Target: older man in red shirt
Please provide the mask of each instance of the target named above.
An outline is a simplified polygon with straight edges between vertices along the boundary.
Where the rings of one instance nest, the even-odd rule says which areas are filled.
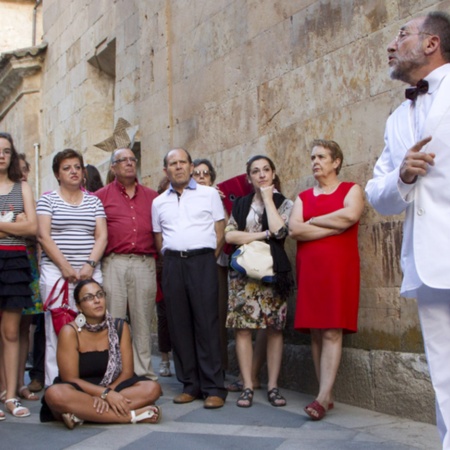
[[[113,151],[111,162],[111,169],[115,176],[115,180],[94,194],[102,201],[107,217],[108,243],[102,263],[104,286],[107,296],[107,307],[113,317],[125,318],[128,309],[133,340],[134,369],[137,375],[146,376],[151,379],[156,379],[151,362],[151,338],[150,327],[155,307],[156,285],[155,257],[156,251],[152,229],[151,211],[153,200],[158,193],[140,184],[137,179],[137,160],[131,149],[124,148]]]

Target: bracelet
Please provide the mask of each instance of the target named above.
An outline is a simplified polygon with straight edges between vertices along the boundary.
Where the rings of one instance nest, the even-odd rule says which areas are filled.
[[[111,390],[111,388],[107,387],[109,388],[106,388],[103,392],[100,397],[102,400],[106,400],[106,398],[108,394]]]

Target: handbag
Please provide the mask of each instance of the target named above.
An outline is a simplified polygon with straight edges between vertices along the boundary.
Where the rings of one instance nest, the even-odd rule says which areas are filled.
[[[269,244],[258,240],[240,246],[231,256],[230,266],[237,272],[245,275],[250,278],[256,279],[268,283],[274,283],[276,280],[276,275],[273,269],[273,259]]]
[[[56,335],[58,336],[60,331],[63,326],[74,320],[77,315],[78,314],[69,307],[69,284],[68,280],[65,280],[58,294],[55,295],[58,285],[62,277],[56,281],[56,282],[49,294],[44,305],[44,311],[50,311],[53,325]],[[49,308],[57,302],[62,294],[62,299],[61,306],[53,308]]]

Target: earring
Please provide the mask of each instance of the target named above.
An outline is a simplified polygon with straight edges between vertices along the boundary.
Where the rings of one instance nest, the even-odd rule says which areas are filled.
[[[86,322],[86,318],[82,312],[79,312],[76,318],[75,317],[75,322],[78,328],[78,332],[81,332],[81,328],[82,328],[85,326]]]

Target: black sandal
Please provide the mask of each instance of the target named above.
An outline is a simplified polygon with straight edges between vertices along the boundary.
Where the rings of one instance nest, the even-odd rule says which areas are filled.
[[[249,388],[247,388],[242,391],[236,403],[238,407],[248,408],[252,406],[254,391]],[[248,402],[244,405],[243,402]]]
[[[286,406],[287,403],[285,398],[281,395],[278,388],[274,388],[269,391],[268,392],[268,400],[272,406],[277,407],[281,407]]]

